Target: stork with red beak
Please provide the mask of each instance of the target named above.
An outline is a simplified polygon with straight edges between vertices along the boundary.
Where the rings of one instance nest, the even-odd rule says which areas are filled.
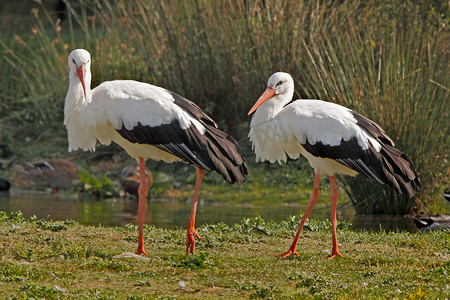
[[[341,256],[338,250],[336,234],[336,209],[338,194],[335,182],[335,174],[340,174],[354,176],[362,174],[381,184],[386,184],[392,187],[399,195],[411,197],[416,194],[420,185],[420,181],[410,158],[394,147],[394,143],[379,125],[367,118],[345,107],[332,103],[319,100],[296,100],[289,104],[293,96],[294,90],[294,81],[290,74],[279,72],[270,77],[265,91],[250,110],[248,114],[255,113],[251,121],[249,136],[257,161],[286,162],[287,157],[295,159],[302,155],[306,158],[315,171],[314,189],[308,205],[300,223],[295,237],[288,251],[280,256],[298,255],[295,249],[304,224],[310,212],[318,199],[319,184],[320,176],[325,175],[330,177],[332,192],[331,199],[332,251],[330,257]]]
[[[148,190],[145,173],[145,159],[161,160],[169,163],[182,161],[194,165],[197,172],[197,177],[187,232],[186,253],[195,251],[195,237],[200,238],[195,229],[195,217],[201,182],[206,171],[216,171],[229,183],[242,182],[247,174],[247,169],[238,144],[233,137],[218,129],[216,123],[192,102],[177,94],[166,89],[145,83],[129,80],[105,81],[91,91],[91,74],[90,70],[91,58],[89,52],[83,49],[76,49],[68,56],[69,72],[69,88],[65,99],[64,122],[68,132],[69,151],[80,149],[94,151],[98,140],[101,144],[108,145],[112,142],[116,143],[139,162],[141,183],[139,189],[139,219],[138,254],[147,254],[144,249],[143,226],[143,216],[145,201]]]

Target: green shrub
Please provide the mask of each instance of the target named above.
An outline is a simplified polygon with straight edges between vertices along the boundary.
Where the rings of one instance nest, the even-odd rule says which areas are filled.
[[[87,194],[92,195],[98,198],[112,197],[117,195],[116,189],[112,183],[111,179],[104,173],[95,174],[91,174],[88,170],[84,169],[80,171],[79,176],[82,186],[81,192]]]

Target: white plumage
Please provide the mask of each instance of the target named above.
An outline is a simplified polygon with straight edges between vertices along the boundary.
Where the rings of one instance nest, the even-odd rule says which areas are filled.
[[[247,169],[239,147],[234,138],[219,130],[214,121],[192,102],[168,90],[145,83],[129,80],[118,80],[104,82],[92,90],[90,89],[91,77],[90,69],[91,59],[89,52],[83,49],[76,49],[68,56],[69,71],[69,88],[66,96],[64,111],[65,115],[64,122],[68,132],[69,152],[79,149],[94,151],[97,141],[106,145],[115,142],[125,149],[130,155],[139,161],[142,182],[139,191],[139,233],[138,254],[146,254],[143,245],[143,214],[144,202],[147,191],[144,160],[148,158],[168,162],[183,161],[193,164],[197,170],[197,179],[188,229],[186,252],[193,252],[195,247],[194,236],[199,237],[194,228],[196,208],[200,185],[205,171],[217,171],[228,183],[241,182],[247,174]]]
[[[145,83],[129,80],[116,80],[102,83],[91,91],[91,96],[75,107],[66,104],[76,102],[67,98],[81,93],[71,92],[71,87],[75,92],[81,85],[71,85],[66,98],[65,121],[69,137],[69,151],[80,149],[94,151],[97,139],[103,144],[108,145],[113,141],[121,144],[125,144],[129,147],[134,147],[116,133],[111,133],[124,127],[129,131],[139,124],[152,127],[169,124],[176,120],[178,121],[181,129],[186,129],[193,125],[197,128],[200,133],[204,134],[205,130],[204,126],[174,103],[174,98],[168,91],[162,88]],[[129,154],[136,158],[141,157],[170,162],[179,161],[179,157],[151,155],[152,152],[140,151]],[[150,149],[155,147],[147,145],[145,147]]]
[[[355,176],[359,173],[363,174],[381,184],[388,184],[401,195],[412,196],[417,192],[420,182],[410,159],[393,146],[395,145],[379,125],[363,116],[345,107],[332,103],[319,100],[297,100],[289,104],[294,92],[294,82],[290,74],[279,72],[274,74],[269,78],[266,90],[251,109],[248,114],[255,113],[251,121],[249,136],[257,161],[286,162],[288,156],[294,160],[301,155],[305,156],[309,163],[314,169],[316,174],[314,192],[290,249],[281,256],[296,254],[295,249],[299,235],[309,213],[317,200],[319,179],[321,175],[330,176],[332,188],[332,207],[333,251],[331,256],[340,255],[337,249],[336,234],[336,210],[337,192],[334,175],[339,174]]]
[[[356,138],[361,149],[366,151],[371,143],[378,152],[382,146],[367,132],[359,126],[350,109],[336,104],[319,100],[301,99],[286,105],[292,96],[280,92],[271,97],[269,101],[264,102],[256,111],[252,119],[249,137],[256,155],[256,161],[286,162],[287,158],[286,153],[290,158],[295,159],[308,152],[301,146],[308,140],[310,144],[314,145],[318,142],[331,146],[339,146],[342,141],[349,141],[352,137]],[[292,78],[289,74],[280,72],[273,75],[272,80],[285,77],[284,84],[293,84]],[[317,171],[326,172],[328,168],[322,169],[317,167]],[[293,93],[293,88],[288,91]]]

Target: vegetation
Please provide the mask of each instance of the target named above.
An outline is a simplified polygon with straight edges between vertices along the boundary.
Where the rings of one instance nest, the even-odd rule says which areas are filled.
[[[98,175],[93,174],[86,169],[84,169],[79,173],[79,177],[82,184],[81,192],[86,194],[95,196],[97,198],[106,198],[116,196],[118,195],[116,186],[115,188],[111,180],[105,173],[96,174]]]
[[[319,37],[312,36],[306,47],[310,61],[303,63],[303,70],[298,81],[308,83],[305,90],[309,96],[317,95],[322,98],[331,100],[361,112],[382,125],[393,139],[398,147],[407,153],[415,164],[423,183],[424,189],[420,199],[430,205],[433,201],[428,197],[435,197],[440,190],[436,174],[448,174],[448,163],[445,149],[449,143],[448,103],[450,98],[449,49],[443,45],[449,42],[449,37],[438,16],[429,11],[424,3],[415,4],[406,2],[381,5],[369,5],[353,11],[344,6],[324,18]],[[357,211],[364,213],[373,213],[386,212],[397,214],[406,214],[413,206],[413,198],[398,198],[391,189],[369,183],[364,179],[346,178],[347,189]],[[412,22],[407,20],[422,20]]]
[[[305,231],[300,238],[298,249],[300,256],[281,260],[273,255],[287,250],[299,221],[298,217],[291,217],[280,223],[267,223],[262,218],[245,219],[231,227],[222,223],[203,226],[197,229],[203,239],[198,242],[196,255],[184,255],[185,229],[168,230],[147,226],[143,230],[150,258],[145,258],[128,253],[135,251],[137,239],[137,229],[134,225],[112,228],[97,226],[83,226],[71,220],[62,221],[40,220],[33,218],[25,220],[20,212],[8,214],[0,212],[1,247],[0,252],[0,282],[3,297],[9,299],[156,299],[164,298],[209,299],[215,298],[278,299],[346,299],[350,296],[360,299],[447,299],[450,293],[448,282],[450,246],[449,234],[445,232],[421,233],[396,232],[389,233],[383,232],[373,233],[352,231],[348,223],[338,223],[338,238],[341,253],[345,256],[330,260],[326,258],[331,246],[330,222],[309,220]]]
[[[448,104],[450,83],[448,37],[449,3],[438,1],[272,1],[215,1],[213,6],[209,1],[85,1],[67,1],[69,16],[62,24],[42,5],[36,3],[32,11],[32,30],[17,36],[1,32],[4,59],[0,61],[1,72],[11,75],[1,83],[0,102],[0,148],[3,165],[26,156],[66,156],[65,131],[61,125],[63,101],[67,86],[67,55],[74,48],[88,48],[93,56],[93,86],[110,79],[130,78],[144,81],[169,88],[193,100],[217,121],[220,127],[236,136],[248,161],[253,161],[253,155],[246,137],[248,130],[247,111],[264,88],[268,76],[275,71],[287,71],[296,78],[297,96],[323,99],[343,104],[377,121],[415,163],[423,184],[422,193],[415,199],[398,198],[390,191],[363,178],[348,180],[345,187],[359,213],[408,213],[416,199],[415,208],[439,212],[436,202],[439,193],[449,181],[448,150],[449,139]],[[288,163],[294,171],[303,163]],[[32,142],[17,150],[26,138]]]

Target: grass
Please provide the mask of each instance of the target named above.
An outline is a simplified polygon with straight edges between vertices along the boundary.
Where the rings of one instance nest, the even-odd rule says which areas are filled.
[[[6,130],[0,131],[0,167],[7,168],[15,162],[31,158],[66,157],[66,133],[62,125],[62,106],[67,87],[67,55],[72,49],[83,47],[91,51],[93,58],[93,86],[110,79],[136,79],[165,87],[192,99],[218,122],[221,128],[235,136],[241,145],[247,161],[254,161],[254,155],[247,140],[248,120],[246,112],[264,89],[266,80],[273,71],[287,71],[295,77],[297,96],[323,99],[343,104],[375,120],[413,160],[423,183],[423,191],[415,199],[401,199],[366,179],[347,180],[345,188],[360,213],[407,213],[411,210],[437,212],[442,210],[435,201],[449,180],[447,146],[449,142],[448,107],[450,74],[449,68],[448,34],[449,4],[439,1],[283,1],[215,1],[213,6],[207,1],[154,1],[80,1],[68,2],[69,16],[61,25],[41,1],[32,2],[32,10],[26,21],[30,28],[1,32],[3,57],[0,68],[9,77],[0,83],[0,126]],[[90,154],[74,154],[78,159],[86,161]],[[275,185],[286,184],[281,177]]]
[[[0,213],[0,242],[3,246],[0,251],[0,283],[3,297],[10,299],[40,298],[51,299],[120,299],[225,298],[276,299],[293,298],[318,299],[346,299],[350,297],[378,299],[439,299],[449,298],[450,290],[448,282],[450,243],[448,232],[420,233],[394,232],[368,233],[364,231],[352,231],[349,223],[338,223],[338,238],[340,251],[345,257],[328,260],[326,256],[331,246],[330,223],[308,220],[308,228],[301,237],[298,249],[300,256],[286,259],[275,258],[273,254],[287,251],[299,220],[295,216],[280,223],[267,223],[260,218],[246,219],[232,226],[221,224],[206,225],[197,229],[203,239],[197,243],[196,255],[184,255],[185,229],[167,230],[148,226],[144,228],[145,241],[150,255],[149,259],[136,259],[132,257],[117,257],[124,252],[133,252],[136,246],[137,230],[133,224],[114,228],[98,226],[83,226],[73,221],[56,222],[31,218],[25,221],[19,211],[9,215]]]

